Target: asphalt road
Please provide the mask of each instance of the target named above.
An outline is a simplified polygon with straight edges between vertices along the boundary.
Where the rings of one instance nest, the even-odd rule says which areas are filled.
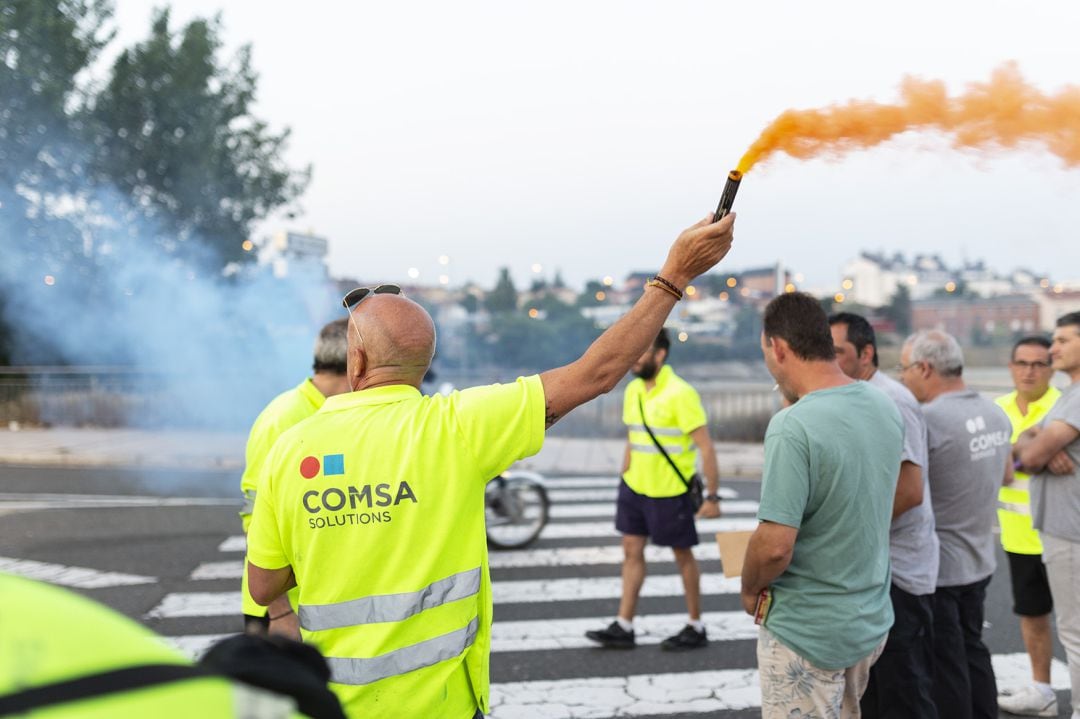
[[[606,651],[587,646],[580,633],[609,623],[617,607],[619,566],[616,560],[619,540],[610,527],[615,483],[614,477],[551,478],[555,517],[541,541],[525,552],[492,552],[492,568],[496,605],[496,631],[492,670],[494,717],[625,716],[652,717],[758,717],[753,627],[740,611],[738,595],[720,577],[720,564],[709,538],[716,527],[699,528],[703,536],[704,609],[712,640],[706,649],[674,654],[660,651],[655,642],[683,626],[685,609],[674,563],[662,553],[651,568],[639,609],[644,635],[634,651]],[[62,584],[110,606],[167,637],[187,652],[196,652],[221,635],[240,631],[238,566],[243,550],[235,498],[238,481],[234,473],[207,471],[146,472],[133,470],[0,467],[0,571],[14,571]],[[1018,628],[1010,607],[1007,571],[1002,558],[989,591],[985,639],[998,663],[999,684],[1019,686],[1028,680]],[[738,496],[728,503],[723,527],[752,524],[759,483],[733,480],[721,483]],[[1063,689],[1069,684],[1063,666],[1055,666],[1055,685]],[[1068,717],[1067,691],[1059,691],[1060,717]],[[1056,657],[1064,663],[1064,651],[1056,645]]]

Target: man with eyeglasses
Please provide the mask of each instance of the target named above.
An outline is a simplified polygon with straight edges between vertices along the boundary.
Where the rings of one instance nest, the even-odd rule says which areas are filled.
[[[1071,382],[1039,425],[1028,430],[1018,439],[1015,453],[1019,467],[1032,475],[1030,487],[1033,527],[1039,531],[1043,547],[1042,556],[1054,601],[1059,639],[1066,650],[1072,690],[1073,719],[1080,719],[1080,312],[1073,312],[1058,319],[1053,335],[1050,353],[1053,368],[1068,375]]]
[[[245,469],[241,478],[241,490],[245,500],[240,514],[244,533],[248,532],[257,494],[259,479],[263,473],[266,458],[277,439],[285,430],[315,413],[329,397],[349,391],[346,375],[346,336],[348,325],[347,319],[340,319],[329,323],[322,328],[316,341],[313,354],[313,374],[295,387],[278,395],[259,413],[250,430],[245,453]],[[276,599],[269,608],[256,603],[249,593],[246,570],[242,577],[241,599],[245,632],[251,634],[265,634],[269,632],[299,639],[299,629],[293,607],[297,594],[295,590]]]
[[[933,601],[934,638],[933,699],[941,719],[989,718],[998,716],[996,684],[990,654],[982,639],[986,590],[996,566],[993,530],[997,492],[1003,482],[1012,481],[1011,426],[1002,409],[963,382],[963,352],[954,337],[942,331],[921,331],[909,337],[901,348],[901,380],[922,404],[928,432],[928,466],[930,491],[940,549],[939,569]]]
[[[435,352],[435,327],[427,312],[392,285],[354,290],[343,300],[349,311],[348,381],[352,392],[330,398],[314,416],[283,434],[268,459],[249,536],[248,567],[252,596],[266,604],[298,584],[301,634],[325,654],[332,673],[331,684],[350,716],[470,719],[488,710],[492,602],[484,521],[485,484],[516,461],[540,451],[545,430],[574,408],[612,389],[653,341],[689,281],[716,265],[731,248],[733,218],[712,222],[712,215],[679,234],[659,274],[648,282],[638,302],[571,364],[505,384],[471,388],[446,395],[423,396],[418,389]]]
[[[999,489],[998,517],[1001,530],[1001,542],[1009,564],[1014,613],[1019,616],[1021,635],[1031,663],[1032,683],[1016,692],[1000,696],[998,702],[1000,708],[1011,713],[1026,716],[1058,716],[1057,698],[1050,684],[1050,671],[1053,649],[1050,617],[1053,601],[1045,567],[1042,561],[1042,545],[1037,531],[1033,528],[1030,509],[1029,475],[1017,469],[1013,482]],[[1044,335],[1022,337],[1012,348],[1009,369],[1015,390],[994,400],[1009,417],[1012,427],[1011,441],[1014,445],[1021,434],[1031,427],[1039,424],[1060,396],[1060,391],[1049,384],[1053,374],[1050,358],[1051,341]]]

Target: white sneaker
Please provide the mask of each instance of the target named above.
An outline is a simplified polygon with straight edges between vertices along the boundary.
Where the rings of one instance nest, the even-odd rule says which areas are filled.
[[[1023,716],[1058,717],[1058,707],[1056,695],[1049,699],[1036,687],[1029,685],[1012,694],[999,696],[998,700],[999,708],[1009,713]]]

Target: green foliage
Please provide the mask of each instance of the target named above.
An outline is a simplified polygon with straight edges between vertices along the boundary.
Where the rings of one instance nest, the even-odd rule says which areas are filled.
[[[582,316],[577,309],[549,295],[536,304],[541,316],[533,319],[525,311],[493,315],[490,333],[483,342],[485,360],[498,366],[515,368],[527,371],[539,371],[567,364],[577,359],[600,334],[592,321]]]
[[[517,306],[518,294],[508,269],[504,267],[499,270],[499,277],[495,286],[485,297],[485,307],[491,313],[496,314],[516,312]]]
[[[168,250],[182,252],[185,244],[195,241],[213,248],[222,263],[253,258],[240,247],[249,236],[252,223],[276,208],[291,203],[300,195],[309,180],[309,170],[297,172],[287,168],[282,157],[289,135],[288,129],[276,134],[251,113],[258,79],[251,67],[251,46],[241,48],[229,66],[220,61],[221,21],[196,19],[180,30],[170,29],[168,9],[155,12],[149,38],[120,53],[113,66],[110,80],[96,99],[93,117],[97,129],[95,167],[100,183],[111,183],[136,200],[140,208],[166,231]]]

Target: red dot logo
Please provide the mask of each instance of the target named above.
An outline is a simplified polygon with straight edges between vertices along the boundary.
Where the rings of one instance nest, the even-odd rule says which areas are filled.
[[[312,455],[303,459],[300,465],[300,472],[303,477],[310,480],[320,473],[320,463],[318,459]]]

